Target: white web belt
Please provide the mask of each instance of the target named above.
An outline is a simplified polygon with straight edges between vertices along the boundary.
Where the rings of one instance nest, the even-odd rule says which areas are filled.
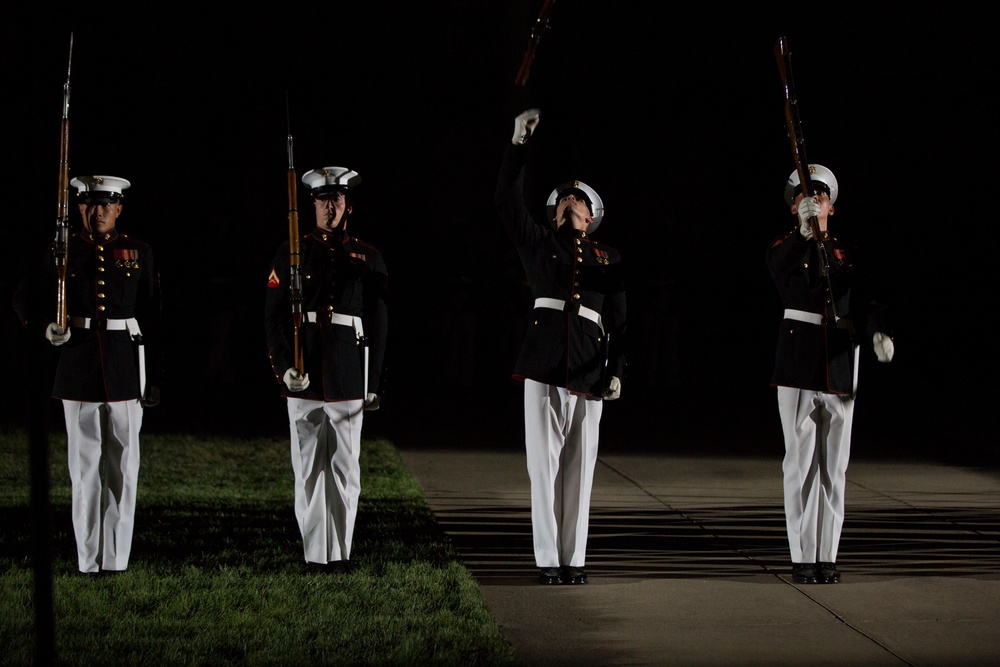
[[[600,313],[594,310],[581,305],[573,304],[567,306],[566,301],[559,299],[544,297],[537,297],[534,302],[534,308],[545,308],[575,313],[584,318],[592,321],[604,332]]]
[[[784,319],[790,319],[818,325],[823,324],[823,317],[822,315],[805,311],[793,309],[784,309]]]
[[[363,351],[363,371],[364,397],[367,398],[368,392],[368,381],[369,351],[366,338],[364,334],[362,318],[357,316],[352,316],[339,313],[310,311],[302,313],[305,321],[314,323],[328,321],[333,324],[352,327],[359,342],[361,343]]]

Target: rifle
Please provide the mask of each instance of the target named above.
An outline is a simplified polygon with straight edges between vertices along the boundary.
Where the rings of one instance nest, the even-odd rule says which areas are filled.
[[[55,239],[53,249],[57,278],[56,313],[56,323],[65,330],[67,326],[66,283],[67,251],[69,224],[68,208],[69,190],[68,162],[70,82],[73,41],[73,33],[70,37],[67,77],[63,89],[63,104],[61,126],[60,161],[58,183],[58,202]]]
[[[528,46],[525,52],[515,80],[516,85],[523,87],[527,82],[538,45],[544,32],[549,28],[549,16],[552,10],[555,0],[544,0],[539,14],[532,28]]]
[[[289,284],[293,326],[293,364],[300,373],[305,373],[301,337],[302,311],[303,298],[300,259],[300,244],[298,224],[297,197],[297,177],[294,165],[293,148],[293,138],[290,125],[290,115],[287,92],[286,95],[286,118],[288,122],[287,147],[288,162],[287,181],[290,266],[290,277]]]
[[[805,141],[802,131],[797,99],[791,65],[791,56],[786,37],[782,36],[775,42],[774,49],[785,97],[785,116],[788,135],[802,194],[806,197],[813,197],[815,193],[812,184],[805,152]],[[819,246],[822,273],[826,279],[831,298],[831,306],[834,322],[838,319],[835,306],[829,272],[829,259],[827,249],[820,233],[818,219],[813,215],[807,221]]]

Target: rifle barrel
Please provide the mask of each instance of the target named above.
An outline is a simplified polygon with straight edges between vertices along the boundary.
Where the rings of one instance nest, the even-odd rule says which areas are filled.
[[[54,246],[54,254],[57,276],[56,313],[56,324],[65,329],[67,325],[66,278],[67,253],[69,221],[68,216],[69,184],[68,167],[69,129],[70,79],[72,63],[73,35],[71,32],[70,37],[67,78],[63,86],[63,100],[60,133],[60,148],[57,207],[56,234]]]
[[[538,16],[535,21],[532,27],[528,46],[523,56],[522,61],[515,78],[515,84],[522,87],[526,85],[539,43],[543,34],[549,27],[549,16],[552,10],[555,0],[544,0]]]
[[[297,205],[297,175],[294,164],[293,147],[293,138],[290,127],[290,113],[287,140],[288,169],[287,174],[288,214],[289,238],[289,262],[290,266],[289,285],[293,327],[293,364],[300,373],[304,373],[304,356],[301,338],[302,310],[302,290],[300,258],[301,260]],[[286,93],[286,115],[288,102]]]
[[[775,44],[774,49],[785,96],[785,113],[787,130],[793,155],[794,162],[799,175],[800,186],[805,196],[814,196],[808,169],[808,163],[805,153],[805,141],[798,112],[798,101],[795,89],[789,49],[786,37],[780,37]]]
[[[805,141],[801,128],[801,120],[798,113],[798,102],[791,65],[791,56],[786,37],[782,36],[775,43],[774,50],[785,95],[785,115],[788,134],[801,190],[804,197],[813,197],[814,193],[805,152]],[[822,273],[825,277],[830,294],[832,312],[835,322],[838,318],[833,298],[833,291],[829,271],[829,259],[826,246],[820,232],[818,219],[814,216],[807,219],[818,245]]]

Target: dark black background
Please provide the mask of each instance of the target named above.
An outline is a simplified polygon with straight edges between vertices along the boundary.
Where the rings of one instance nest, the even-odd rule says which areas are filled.
[[[834,231],[861,245],[883,297],[894,308],[897,357],[889,367],[864,357],[855,431],[855,452],[955,457],[972,462],[997,458],[997,440],[989,425],[997,373],[994,353],[996,110],[990,91],[998,68],[997,47],[979,3],[557,1],[526,89],[512,83],[541,1],[431,0],[424,2],[287,3],[281,8],[174,3],[129,10],[108,4],[17,7],[3,31],[6,259],[1,296],[6,304],[24,266],[52,237],[56,213],[60,115],[70,31],[74,34],[69,175],[104,173],[131,179],[120,227],[154,246],[166,297],[168,363],[161,406],[147,412],[146,429],[282,434],[287,427],[263,340],[262,308],[269,261],[287,233],[286,142],[290,117],[298,173],[330,164],[352,167],[364,177],[349,230],[384,251],[393,291],[384,409],[366,417],[366,432],[408,442],[518,443],[521,431],[520,386],[508,378],[528,307],[520,269],[491,204],[496,173],[517,112],[530,105],[543,109],[528,181],[529,197],[540,206],[554,184],[575,177],[596,187],[608,209],[597,240],[621,248],[629,267],[630,372],[620,401],[606,405],[603,446],[671,451],[781,452],[780,428],[769,375],[780,308],[762,258],[769,240],[793,224],[780,193],[793,166],[773,45],[782,34],[789,40],[809,159],[833,168],[841,184]],[[4,319],[4,423],[22,422],[27,374],[50,372],[44,360],[28,363],[19,324],[10,311]],[[300,196],[302,231],[312,226],[311,204]]]

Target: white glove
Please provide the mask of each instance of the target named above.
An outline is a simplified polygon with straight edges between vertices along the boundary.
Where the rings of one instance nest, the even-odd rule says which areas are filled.
[[[45,337],[52,345],[57,346],[62,345],[70,339],[71,335],[70,329],[64,329],[54,322],[52,322],[47,327],[45,331]]]
[[[519,145],[524,144],[530,135],[538,125],[540,117],[540,109],[534,108],[523,112],[515,118],[514,125],[514,131],[512,137],[512,144]]]
[[[604,390],[603,396],[604,400],[614,400],[620,397],[621,389],[621,383],[618,377],[613,376],[610,381],[608,388]]]
[[[380,398],[377,394],[373,393],[368,393],[364,401],[364,410],[369,411],[374,411],[379,409],[380,403]]]
[[[807,240],[813,238],[813,231],[808,221],[810,217],[814,217],[818,218],[820,211],[820,204],[815,198],[809,197],[805,197],[800,202],[797,209],[798,216],[800,220],[799,232]]]
[[[892,361],[894,354],[894,344],[892,338],[880,332],[876,332],[873,337],[873,345],[878,361],[884,363],[888,363]]]
[[[284,372],[283,381],[291,392],[299,392],[305,390],[310,384],[308,374],[302,375],[294,366]]]

